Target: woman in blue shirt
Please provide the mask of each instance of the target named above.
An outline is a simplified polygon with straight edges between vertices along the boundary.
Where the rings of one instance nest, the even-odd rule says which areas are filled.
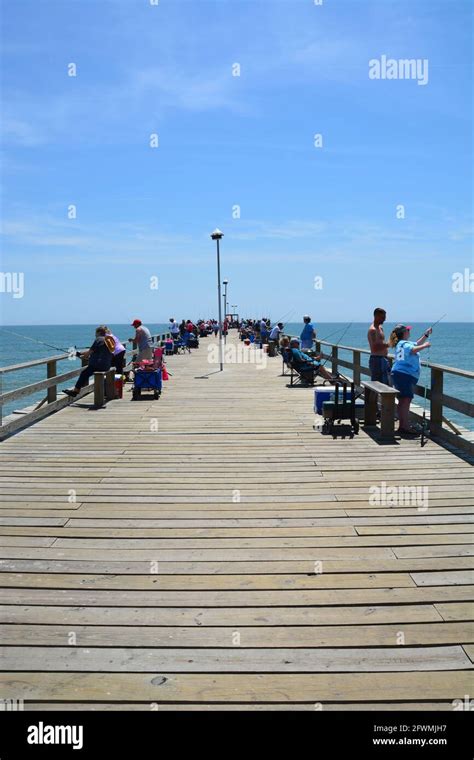
[[[395,327],[390,336],[389,345],[395,349],[395,359],[392,366],[392,378],[394,387],[399,391],[398,413],[399,417],[399,434],[412,437],[418,434],[409,427],[409,409],[420,374],[420,361],[419,352],[427,348],[432,344],[426,340],[432,332],[431,327],[420,337],[416,343],[409,340],[411,327],[399,324]]]

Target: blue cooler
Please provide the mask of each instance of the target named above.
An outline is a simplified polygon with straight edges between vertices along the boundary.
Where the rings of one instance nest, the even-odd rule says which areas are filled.
[[[314,394],[314,412],[321,415],[323,408],[323,402],[328,401],[335,401],[335,386],[327,386],[322,386],[315,389]],[[352,395],[350,389],[347,392],[347,401],[351,400]],[[342,390],[340,386],[339,398],[342,404]]]

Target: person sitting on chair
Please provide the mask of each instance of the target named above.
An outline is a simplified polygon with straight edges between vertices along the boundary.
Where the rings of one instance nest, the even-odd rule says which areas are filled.
[[[90,379],[95,372],[106,372],[111,368],[113,356],[113,348],[109,347],[106,339],[107,335],[107,326],[100,326],[96,329],[94,342],[88,350],[78,355],[88,359],[88,363],[81,372],[73,389],[65,389],[64,393],[71,397],[77,396],[82,388],[88,385]],[[113,337],[109,335],[110,340]]]
[[[298,338],[292,338],[290,342],[290,357],[294,367],[304,381],[312,383],[317,374],[329,381],[333,381],[338,378],[331,375],[320,362],[321,355],[312,358],[300,350],[300,342]]]

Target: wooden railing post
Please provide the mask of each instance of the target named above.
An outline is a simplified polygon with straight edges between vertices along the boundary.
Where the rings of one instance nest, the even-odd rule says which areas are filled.
[[[360,386],[361,378],[361,352],[353,349],[353,381],[356,386]]]
[[[338,346],[333,344],[331,353],[332,369],[332,373],[333,375],[337,373],[338,369]]]
[[[105,401],[104,384],[105,372],[94,372],[94,407],[100,407],[104,406]]]
[[[365,387],[364,392],[364,397],[365,401],[364,406],[364,424],[367,426],[375,426],[377,418],[377,397],[376,393],[372,391],[367,387]]]
[[[431,389],[430,412],[430,431],[436,433],[440,431],[442,427],[443,407],[443,386],[444,374],[442,370],[432,367],[431,370]]]
[[[107,401],[115,399],[115,369],[111,369],[106,372],[105,381],[105,394]]]
[[[51,361],[47,363],[47,378],[49,379],[55,377],[57,374],[57,361]],[[55,385],[47,388],[47,400],[49,404],[57,400],[57,386]]]

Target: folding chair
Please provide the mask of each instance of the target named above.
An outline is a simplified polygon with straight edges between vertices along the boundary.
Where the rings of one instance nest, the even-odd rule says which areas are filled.
[[[188,352],[188,353],[192,352],[189,346],[189,333],[185,333],[184,335],[174,342],[174,346],[176,354],[184,353]]]

